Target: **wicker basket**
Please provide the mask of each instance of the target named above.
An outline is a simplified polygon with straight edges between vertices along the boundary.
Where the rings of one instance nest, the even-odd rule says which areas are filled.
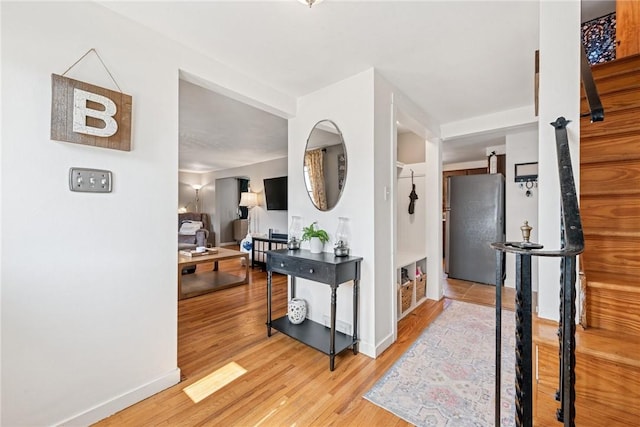
[[[419,301],[426,296],[426,274],[423,274],[416,278],[416,301]]]
[[[401,303],[402,313],[409,309],[412,303],[413,293],[414,281],[408,281],[401,285]]]

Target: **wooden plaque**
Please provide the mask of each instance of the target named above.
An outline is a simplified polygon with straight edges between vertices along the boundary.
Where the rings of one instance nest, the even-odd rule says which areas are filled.
[[[55,140],[127,151],[131,151],[131,122],[132,96],[58,75],[52,73],[51,139]]]

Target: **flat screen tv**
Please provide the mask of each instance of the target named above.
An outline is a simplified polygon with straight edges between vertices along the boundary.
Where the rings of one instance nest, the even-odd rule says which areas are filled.
[[[267,210],[288,210],[288,205],[287,176],[282,177],[263,179]]]

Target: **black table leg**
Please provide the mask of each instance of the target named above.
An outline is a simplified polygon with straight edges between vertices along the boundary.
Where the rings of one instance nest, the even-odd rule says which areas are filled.
[[[334,371],[335,353],[335,344],[336,322],[336,294],[337,286],[331,286],[331,323],[330,346],[329,356],[330,358],[330,371]]]
[[[358,354],[358,312],[359,290],[359,280],[355,279],[353,283],[353,343],[354,341],[353,348],[353,354]]]
[[[272,320],[271,316],[272,308],[272,272],[268,270],[267,275],[267,325],[266,323],[267,329],[267,334],[269,338],[271,335],[271,328]]]

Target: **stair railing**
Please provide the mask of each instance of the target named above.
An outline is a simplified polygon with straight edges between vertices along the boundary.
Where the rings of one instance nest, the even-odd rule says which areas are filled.
[[[594,80],[592,71],[587,58],[585,50],[581,48],[581,78],[585,93],[589,106],[590,112],[581,116],[591,116],[591,122],[604,121],[604,111]]]
[[[563,243],[560,250],[542,250],[542,245],[530,242],[527,237],[524,242],[501,242],[490,244],[497,251],[496,260],[496,346],[495,425],[500,427],[501,340],[502,288],[504,284],[503,260],[505,252],[514,253],[516,257],[516,400],[515,424],[519,427],[531,427],[533,422],[532,351],[532,323],[531,256],[556,257],[561,258],[561,310],[559,326],[561,344],[560,355],[561,380],[559,394],[561,402],[561,407],[557,414],[561,417],[565,427],[575,427],[575,342],[576,256],[584,250],[584,241],[566,128],[569,122],[564,117],[560,117],[552,124],[555,129],[556,148],[560,183],[563,233]]]

